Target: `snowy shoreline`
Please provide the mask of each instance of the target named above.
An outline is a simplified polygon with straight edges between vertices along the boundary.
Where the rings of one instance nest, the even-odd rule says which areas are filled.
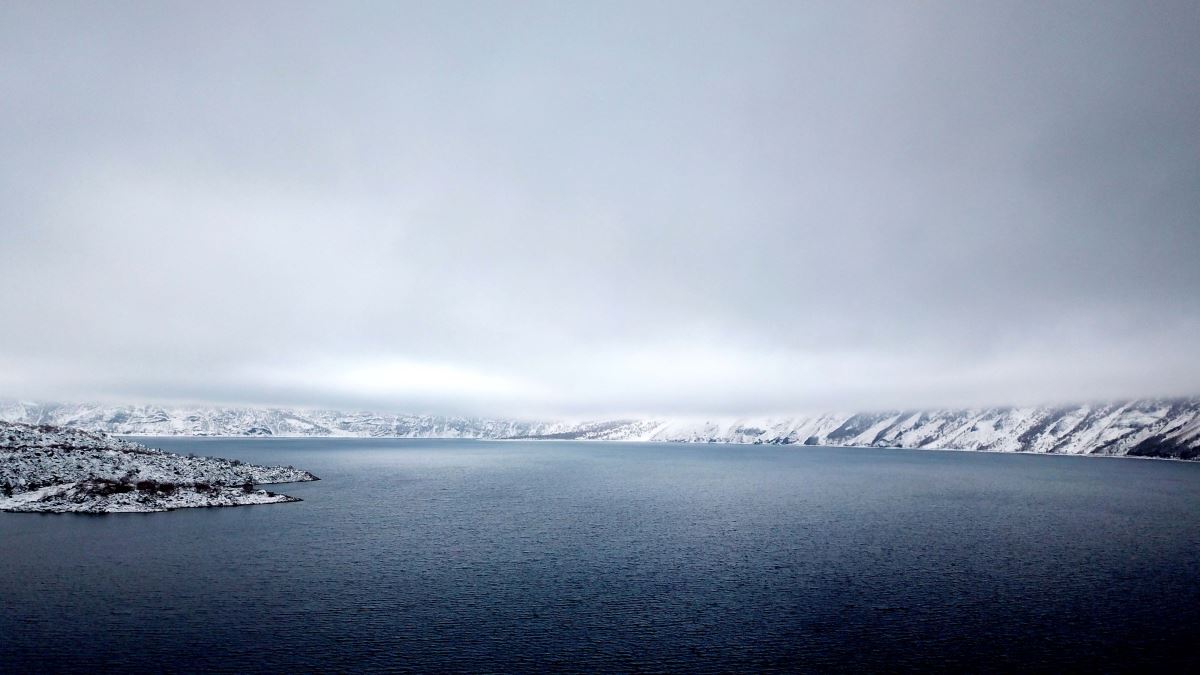
[[[1026,456],[1180,462],[1188,464],[1200,464],[1200,460],[1177,457],[1025,451],[932,447],[916,447],[856,445],[829,445],[794,443],[748,442],[688,440],[660,440],[577,438],[567,439],[536,437],[496,438],[469,438],[449,436],[442,437],[382,436],[323,436],[289,435],[263,436],[229,435],[141,434],[121,434],[119,438],[162,439],[195,439],[267,441],[274,440],[300,440],[319,441],[330,440],[427,441],[461,441],[485,443],[540,442],[554,442],[600,444],[643,444],[666,445],[726,445],[738,447],[767,446],[785,448],[805,448],[816,447],[852,450],[876,449],[880,450],[999,455],[1015,455]]]
[[[296,502],[300,499],[257,488],[261,484],[278,484],[319,480],[314,474],[292,467],[273,467],[248,464],[236,460],[169,453],[105,434],[68,428],[0,422],[0,511],[54,513],[100,513],[159,512],[187,508],[237,506]]]

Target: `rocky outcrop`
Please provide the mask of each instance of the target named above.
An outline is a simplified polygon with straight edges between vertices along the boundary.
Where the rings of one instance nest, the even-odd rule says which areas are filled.
[[[178,455],[157,450],[101,433],[53,426],[0,422],[0,510],[36,512],[148,512],[190,507],[278,503],[299,500],[256,488],[260,484],[318,480],[312,473],[290,467],[259,466],[221,458]]]

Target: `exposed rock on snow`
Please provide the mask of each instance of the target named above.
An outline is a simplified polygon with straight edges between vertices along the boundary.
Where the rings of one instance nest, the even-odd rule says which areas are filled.
[[[126,435],[329,436],[508,439],[519,438],[793,444],[974,450],[1074,454],[1122,455],[1200,459],[1200,398],[1169,400],[1146,400],[1070,406],[895,411],[871,413],[827,413],[766,418],[601,420],[587,421],[529,421],[314,410],[92,405],[76,404],[0,403],[0,420],[59,425]]]
[[[312,473],[288,467],[257,466],[220,458],[186,456],[155,450],[101,433],[43,425],[38,426],[0,421],[0,510],[34,512],[148,512],[190,507],[279,503],[299,500],[255,488],[257,484],[318,480]]]
[[[778,418],[749,418],[718,420],[666,420],[655,423],[636,422],[614,427],[580,429],[577,433],[559,433],[555,438],[622,439],[653,441],[756,443],[969,450],[984,451],[1108,455],[1200,459],[1200,399],[1146,400],[1095,405],[919,411],[899,411],[859,414],[824,414]]]

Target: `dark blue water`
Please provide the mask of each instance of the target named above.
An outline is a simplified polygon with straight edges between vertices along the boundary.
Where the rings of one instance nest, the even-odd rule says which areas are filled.
[[[1200,665],[1200,465],[1168,462],[908,451],[745,446],[363,440],[227,440],[171,438],[150,443],[168,449],[308,468],[324,480],[279,488],[307,501],[296,504],[104,516],[0,514],[0,672],[96,669],[538,671],[546,669],[652,671],[887,669],[1104,669]]]

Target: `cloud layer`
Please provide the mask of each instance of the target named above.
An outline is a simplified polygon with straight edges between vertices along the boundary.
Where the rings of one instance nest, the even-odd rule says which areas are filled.
[[[1200,9],[1193,3],[998,3],[994,6],[927,3],[605,3],[356,4],[290,3],[7,4],[0,8],[0,192],[0,394],[22,397],[319,405],[506,415],[777,412],[812,409],[1039,402],[1194,393],[1200,390],[1200,264]]]

